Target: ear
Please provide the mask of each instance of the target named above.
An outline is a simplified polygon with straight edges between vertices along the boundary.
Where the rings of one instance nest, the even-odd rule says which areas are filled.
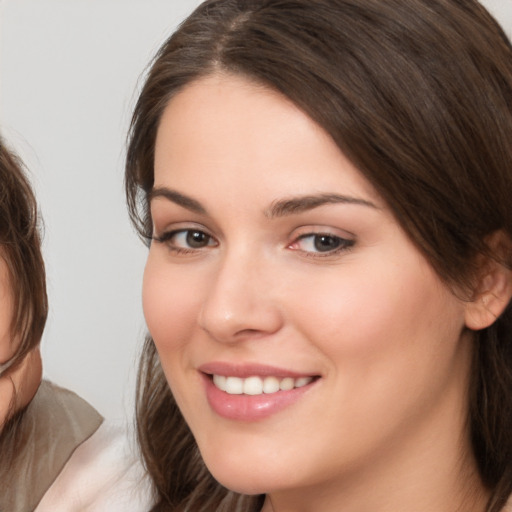
[[[489,238],[488,247],[495,258],[485,257],[485,261],[480,266],[480,270],[474,291],[473,298],[466,306],[465,317],[466,326],[473,330],[479,330],[490,327],[506,308],[512,297],[512,269],[510,264],[512,257],[512,241],[503,231],[497,231]]]

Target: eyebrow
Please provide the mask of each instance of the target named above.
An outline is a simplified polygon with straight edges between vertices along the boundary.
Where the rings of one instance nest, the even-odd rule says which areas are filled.
[[[359,205],[377,209],[379,208],[373,203],[367,200],[350,196],[335,194],[319,194],[294,197],[275,201],[264,213],[269,218],[277,218],[300,213],[320,207],[329,204],[342,204]],[[164,187],[156,187],[149,192],[148,197],[149,202],[156,198],[164,198],[174,203],[195,213],[203,215],[207,215],[207,210],[196,200],[177,191]]]
[[[158,187],[151,190],[148,195],[148,201],[150,202],[156,198],[162,197],[174,203],[195,213],[204,215],[208,214],[206,210],[198,201],[169,188],[165,187]]]
[[[342,204],[359,205],[377,209],[379,208],[373,203],[367,200],[349,196],[334,194],[320,194],[316,195],[308,195],[275,201],[268,210],[265,211],[265,215],[270,218],[281,217],[301,213],[328,204]]]

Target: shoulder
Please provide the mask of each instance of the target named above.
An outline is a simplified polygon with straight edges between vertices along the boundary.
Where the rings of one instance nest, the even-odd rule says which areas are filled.
[[[58,477],[45,495],[35,512],[98,512],[107,510],[111,512],[139,512],[149,510],[151,502],[151,485],[141,465],[137,460],[131,448],[130,437],[125,429],[120,426],[104,423],[90,438],[78,447]]]
[[[38,433],[43,429],[49,434],[46,438],[47,443],[55,443],[57,438],[61,442],[65,441],[69,443],[70,455],[76,446],[92,435],[102,423],[103,418],[91,405],[72,391],[60,387],[48,381],[43,380],[37,393],[27,410],[27,421],[31,421],[37,428]],[[44,442],[45,438],[38,436]],[[55,429],[56,425],[60,428]]]
[[[43,381],[33,399],[24,412],[16,426],[14,445],[15,456],[6,463],[0,462],[0,474],[4,487],[0,496],[0,509],[13,511],[32,510],[57,477],[78,446],[90,437],[102,423],[103,419],[88,403],[72,392]]]

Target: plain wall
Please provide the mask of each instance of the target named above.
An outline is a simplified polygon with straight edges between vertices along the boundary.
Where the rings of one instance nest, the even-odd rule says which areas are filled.
[[[43,341],[45,376],[78,392],[109,418],[119,418],[132,413],[137,354],[145,332],[140,296],[141,280],[146,250],[129,225],[123,190],[123,170],[126,133],[136,94],[139,76],[159,46],[176,26],[199,2],[195,0],[0,0],[0,130],[28,164],[45,223],[44,254],[47,266],[50,314]],[[512,35],[512,0],[487,0],[483,3],[500,19],[508,34]]]

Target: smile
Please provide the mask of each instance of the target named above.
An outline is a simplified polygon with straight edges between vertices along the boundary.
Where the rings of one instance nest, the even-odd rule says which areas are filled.
[[[218,361],[204,364],[198,367],[209,406],[215,414],[226,419],[245,422],[261,421],[283,411],[308,395],[322,382],[322,375],[291,370],[275,366],[252,363],[236,364]]]
[[[242,378],[234,376],[228,376],[213,374],[213,382],[216,388],[231,395],[239,395],[243,394],[253,396],[265,394],[272,394],[281,391],[289,391],[295,388],[303,387],[309,384],[313,381],[313,377],[304,377],[294,378],[290,377],[280,378],[273,376],[260,377],[258,376],[253,376],[246,378]]]

